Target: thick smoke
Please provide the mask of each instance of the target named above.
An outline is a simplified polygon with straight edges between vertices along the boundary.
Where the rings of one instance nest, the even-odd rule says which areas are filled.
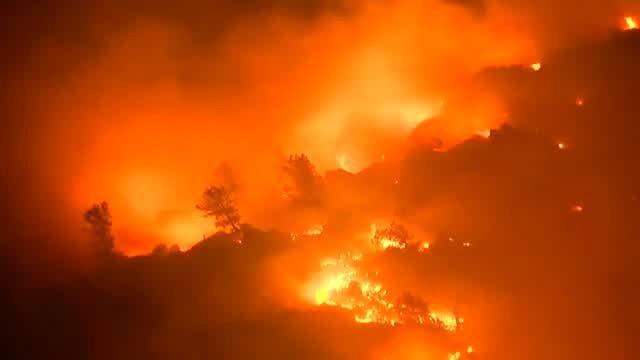
[[[271,200],[268,195],[277,184],[277,164],[291,152],[306,153],[324,170],[337,167],[340,156],[346,168],[359,170],[395,147],[416,124],[439,113],[442,102],[450,98],[471,73],[487,65],[526,61],[537,58],[533,30],[497,5],[481,17],[458,5],[436,2],[269,2],[265,1],[243,2],[221,1],[214,4],[183,4],[132,2],[116,6],[85,2],[63,6],[47,2],[38,6],[14,5],[9,24],[14,57],[9,57],[9,103],[12,112],[8,128],[11,161],[17,181],[12,191],[26,212],[43,201],[59,204],[68,211],[68,219],[50,219],[52,223],[68,222],[89,203],[108,199],[119,214],[120,247],[135,252],[148,250],[160,235],[153,233],[170,214],[178,214],[187,225],[165,224],[165,233],[185,232],[190,236],[200,233],[203,226],[189,212],[199,191],[209,180],[208,176],[221,161],[231,161],[254,190],[246,208]],[[457,141],[491,120],[475,119],[470,126],[463,120],[477,114],[458,114],[452,135]],[[23,179],[34,184],[22,188]]]
[[[371,222],[402,222],[418,240],[433,243],[432,254],[393,249],[368,256],[364,265],[375,270],[394,295],[423,299],[428,306],[454,308],[466,315],[465,339],[474,339],[479,358],[633,358],[631,336],[638,329],[634,298],[637,215],[637,107],[632,84],[637,83],[638,33],[618,31],[622,17],[637,10],[628,2],[526,1],[282,1],[205,3],[125,2],[121,4],[15,5],[10,10],[4,93],[7,157],[2,187],[7,189],[7,282],[12,282],[10,302],[27,315],[16,328],[17,350],[68,351],[69,358],[212,357],[255,358],[254,348],[267,358],[442,358],[452,348],[469,345],[438,331],[355,325],[347,312],[310,306],[297,293],[323,256],[356,250],[366,244]],[[243,221],[275,233],[248,229],[243,248],[221,235],[210,237],[214,226],[193,208],[205,186],[218,181],[216,169],[227,162],[237,180],[238,202]],[[85,275],[92,262],[81,220],[83,210],[105,199],[113,213],[116,248],[127,254],[146,254],[159,243],[178,244],[186,253],[158,248],[152,255],[126,259]],[[284,163],[290,154],[306,153],[322,175],[322,200],[312,207],[294,207],[282,192]],[[292,235],[318,223],[326,226],[319,241],[292,240]],[[41,291],[27,286],[53,277],[63,280]],[[56,335],[45,326],[52,323],[65,324]],[[528,67],[541,61],[540,72]]]

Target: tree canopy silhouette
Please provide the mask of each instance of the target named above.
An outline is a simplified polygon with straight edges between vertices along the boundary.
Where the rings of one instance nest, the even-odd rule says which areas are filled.
[[[108,203],[104,201],[98,204],[95,204],[86,211],[83,215],[87,230],[93,235],[90,244],[90,246],[93,252],[99,257],[104,257],[112,254],[114,246],[114,238],[112,234],[112,216],[109,209]]]
[[[322,196],[322,178],[317,172],[315,168],[306,155],[302,154],[295,154],[290,156],[284,165],[283,170],[287,178],[284,188],[285,193],[291,198],[294,203],[301,205],[317,205],[321,202]]]
[[[240,215],[233,199],[233,192],[230,188],[223,186],[209,186],[203,193],[199,203],[196,206],[197,209],[203,211],[205,217],[214,217],[216,226],[226,231],[237,232],[240,228]]]

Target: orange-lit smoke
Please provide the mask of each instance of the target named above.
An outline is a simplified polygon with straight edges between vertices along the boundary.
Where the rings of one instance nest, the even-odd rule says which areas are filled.
[[[417,125],[443,113],[443,103],[455,95],[462,81],[485,65],[517,62],[533,49],[523,31],[514,31],[497,43],[493,38],[516,20],[504,19],[499,24],[477,18],[464,8],[440,4],[405,1],[364,6],[355,14],[342,17],[333,15],[321,17],[308,26],[277,14],[249,24],[243,21],[233,25],[216,44],[198,44],[197,57],[176,61],[172,55],[176,46],[182,46],[187,35],[182,27],[142,22],[124,33],[114,35],[97,61],[78,73],[69,89],[70,99],[53,105],[59,112],[74,108],[71,117],[80,124],[89,121],[86,136],[93,139],[77,167],[78,176],[68,183],[77,210],[102,198],[112,203],[118,247],[130,254],[148,251],[154,242],[168,242],[187,247],[214,231],[213,224],[198,218],[193,206],[218,163],[228,160],[249,192],[239,192],[239,203],[244,219],[260,225],[270,220],[254,213],[252,204],[276,204],[280,162],[288,153],[306,153],[321,170],[340,167],[355,173],[387,153],[400,152],[402,142]],[[453,115],[438,127],[449,142],[458,141],[496,124],[494,113],[445,110]],[[182,68],[190,73],[189,84],[175,70]],[[468,94],[470,102],[489,94]],[[256,40],[257,33],[270,38],[269,42]],[[471,48],[475,58],[466,57]],[[125,229],[137,228],[135,235]]]
[[[239,204],[243,220],[259,225],[274,223],[267,207],[280,208],[282,200],[278,193],[281,163],[289,153],[305,153],[321,171],[339,167],[355,173],[376,161],[393,156],[405,150],[405,139],[412,133],[422,142],[435,137],[443,139],[445,149],[475,134],[489,135],[488,130],[505,121],[499,99],[484,90],[468,86],[470,77],[487,66],[529,63],[542,55],[537,9],[526,16],[499,2],[489,2],[481,16],[468,8],[444,2],[407,0],[392,2],[362,2],[345,14],[326,11],[310,20],[277,11],[234,19],[212,40],[198,40],[188,26],[163,20],[137,19],[121,30],[105,32],[105,41],[95,54],[71,72],[68,81],[55,85],[33,108],[48,122],[39,135],[43,146],[32,150],[32,157],[41,160],[40,152],[49,152],[56,163],[45,163],[43,173],[55,173],[73,211],[78,213],[95,201],[108,200],[113,211],[117,247],[129,254],[146,252],[159,242],[176,243],[185,249],[215,230],[211,222],[201,218],[193,207],[217,165],[228,161],[240,179]],[[39,61],[65,61],[65,50],[52,44],[36,52]]]

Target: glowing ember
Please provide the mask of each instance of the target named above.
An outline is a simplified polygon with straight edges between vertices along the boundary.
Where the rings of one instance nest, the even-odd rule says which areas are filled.
[[[473,351],[474,351],[472,346],[470,344],[467,348],[467,353],[473,353]]]
[[[491,130],[489,129],[485,129],[487,130],[484,130],[476,132],[476,136],[477,135],[486,139],[490,138],[491,136]]]
[[[568,147],[566,143],[560,142],[558,143],[557,144],[558,149],[562,150],[566,150]]]
[[[584,99],[580,98],[577,98],[575,102],[576,105],[580,107],[582,107],[584,104]]]
[[[429,318],[433,323],[437,324],[442,328],[450,332],[456,331],[460,325],[464,324],[464,319],[458,319],[454,314],[446,312],[429,312]]]
[[[471,247],[471,243],[469,242],[463,242],[462,245],[464,247]]]
[[[633,17],[629,16],[628,16],[624,18],[625,22],[625,30],[636,30],[638,29],[638,25],[636,21]]]
[[[538,72],[536,71],[540,71],[542,67],[542,63],[538,62],[538,63],[531,64],[531,66],[530,66],[532,70]]]
[[[420,244],[418,250],[420,252],[424,252],[430,249],[430,243],[425,241]]]
[[[316,225],[308,229],[304,232],[305,235],[312,236],[318,236],[322,234],[324,230],[324,226],[322,225]]]
[[[571,208],[572,211],[575,212],[580,213],[584,211],[584,207],[581,205],[573,205]]]
[[[393,248],[404,249],[406,246],[406,244],[400,242],[392,239],[386,238],[382,238],[379,243],[380,247],[383,249]]]

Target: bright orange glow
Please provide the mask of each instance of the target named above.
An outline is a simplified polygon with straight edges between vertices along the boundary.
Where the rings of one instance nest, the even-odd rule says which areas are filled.
[[[315,301],[317,305],[326,304],[334,304],[331,299],[332,299],[332,294],[341,290],[347,289],[356,273],[351,270],[346,270],[343,272],[341,272],[329,277],[322,283],[318,287],[314,294]]]
[[[313,237],[322,235],[324,231],[324,225],[320,224],[317,224],[305,230],[301,233],[293,232],[289,233],[290,239],[293,241],[297,241],[304,238],[305,237]]]
[[[628,16],[624,18],[625,24],[625,30],[636,30],[638,29],[638,25],[636,21],[633,17],[629,16]]]
[[[522,339],[563,334],[571,341],[584,333],[575,320],[588,313],[559,294],[580,271],[600,272],[610,265],[621,273],[628,264],[615,261],[625,247],[594,247],[599,242],[578,238],[588,249],[569,254],[576,247],[566,239],[604,233],[607,227],[586,227],[599,217],[614,227],[627,219],[613,205],[631,206],[632,191],[604,188],[608,181],[628,185],[636,171],[607,157],[631,155],[633,141],[618,141],[615,136],[632,135],[635,124],[628,119],[632,81],[636,37],[640,16],[635,9],[577,9],[569,2],[558,5],[556,13],[533,1],[443,0],[356,1],[266,1],[228,2],[177,11],[175,20],[167,10],[141,6],[151,14],[126,20],[129,8],[113,10],[97,23],[79,16],[68,28],[91,26],[86,37],[53,33],[35,41],[25,38],[15,44],[25,60],[16,64],[15,78],[36,77],[19,89],[31,95],[17,104],[17,116],[50,113],[50,123],[8,127],[12,147],[22,141],[21,128],[33,130],[36,163],[16,163],[18,172],[28,174],[34,186],[55,179],[51,200],[66,201],[67,193],[78,208],[104,199],[113,211],[114,251],[129,256],[149,253],[158,243],[186,250],[202,241],[192,252],[151,264],[150,275],[169,273],[168,286],[179,280],[170,273],[176,263],[189,265],[185,289],[205,288],[207,297],[191,296],[207,306],[202,318],[213,319],[209,310],[230,308],[217,300],[230,298],[238,310],[247,304],[247,319],[267,315],[264,325],[286,318],[289,330],[315,332],[315,317],[333,313],[346,317],[349,327],[336,333],[347,334],[354,328],[375,340],[387,334],[416,330],[453,348],[439,349],[437,360],[467,360],[493,353],[493,344],[529,350]],[[194,207],[205,188],[214,183],[214,168],[224,162],[232,169],[243,236],[216,234],[216,218],[205,218]],[[293,154],[305,154],[314,166],[312,181],[296,181],[301,193],[281,192],[282,164]],[[51,57],[51,67],[61,72],[26,71],[42,57],[31,45],[74,55],[72,60]],[[184,303],[168,308],[168,328],[192,328],[190,320],[173,311]],[[381,232],[390,220],[404,223],[411,238]],[[618,313],[604,312],[589,323],[614,328]],[[577,288],[576,298],[594,306],[588,297],[607,287],[594,285],[593,289]],[[284,298],[312,314],[281,308],[282,303],[262,301],[268,297]],[[598,255],[596,266],[571,266],[582,254]],[[555,319],[577,332],[543,331]],[[261,270],[277,262],[288,274],[273,276]],[[75,239],[51,234],[52,250]],[[75,216],[72,230],[80,233],[81,212],[64,211],[64,216]],[[279,292],[268,286],[288,276],[287,291]],[[67,205],[38,200],[47,212]],[[514,330],[531,319],[528,337]],[[210,323],[237,326],[223,316]],[[90,243],[76,238],[81,255]],[[517,260],[533,250],[531,264]],[[345,336],[347,346],[365,344]],[[39,252],[51,248],[28,244]],[[628,229],[620,225],[616,240]],[[98,33],[116,24],[117,31]],[[287,339],[307,341],[307,335]],[[39,231],[48,236],[48,223]]]
[[[341,308],[352,312],[354,321],[358,323],[375,323],[393,326],[400,324],[410,323],[420,325],[430,325],[451,332],[456,331],[463,321],[447,311],[430,311],[427,306],[419,301],[409,299],[405,301],[400,298],[395,299],[382,284],[373,280],[370,274],[363,274],[359,271],[357,263],[362,259],[362,254],[355,255],[341,255],[336,258],[328,258],[321,261],[321,270],[305,285],[304,296],[317,306],[332,306]]]
[[[193,244],[216,231],[210,219],[205,218],[198,212],[192,211],[190,212],[169,213],[164,215],[158,220],[159,224],[159,230],[163,233],[159,235],[167,242],[179,245],[181,249],[189,249]]]
[[[382,249],[396,248],[400,249],[404,249],[406,246],[406,244],[400,242],[392,239],[386,238],[384,238],[380,240],[379,244]]]
[[[350,167],[348,163],[348,159],[346,154],[340,154],[336,156],[336,161],[339,168],[347,172],[353,173],[354,172],[352,168]]]
[[[310,236],[318,236],[322,234],[324,230],[324,226],[320,224],[321,225],[315,225],[312,227],[306,230],[305,230],[304,234]]]
[[[487,130],[483,130],[475,133],[479,136],[487,139],[491,137],[491,130],[489,129],[485,129]]]
[[[395,238],[391,236],[380,236],[379,231],[376,224],[371,224],[370,228],[369,239],[372,243],[383,250],[391,249],[389,248],[403,249],[407,247],[407,243],[401,239]],[[383,234],[385,229],[382,229]]]
[[[436,311],[430,311],[429,316],[430,320],[435,323],[440,325],[444,329],[448,331],[452,332],[457,330],[459,325],[460,325],[464,322],[463,319],[456,318],[456,316],[450,312]]]
[[[430,243],[425,241],[425,242],[420,243],[420,245],[418,249],[419,252],[424,252],[430,249]]]

